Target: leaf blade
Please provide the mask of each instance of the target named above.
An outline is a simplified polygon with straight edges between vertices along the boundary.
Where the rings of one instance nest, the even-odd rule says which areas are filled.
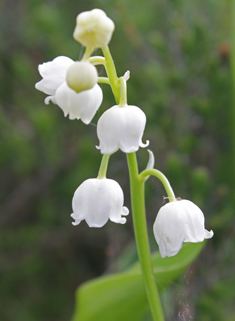
[[[124,272],[118,274],[103,276],[95,280],[90,281],[84,284],[78,289],[76,297],[76,309],[72,321],[91,321],[95,320],[110,321],[119,321],[122,319],[136,321],[140,321],[148,310],[148,303],[145,291],[139,264],[137,263]],[[194,243],[186,244],[176,256],[169,258],[162,259],[158,253],[153,255],[153,261],[154,273],[160,294],[172,281],[176,279],[185,268],[190,265],[200,252],[206,242],[201,243]]]

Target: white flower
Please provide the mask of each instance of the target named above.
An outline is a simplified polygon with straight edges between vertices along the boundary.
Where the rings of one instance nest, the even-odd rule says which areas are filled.
[[[73,214],[72,212],[71,217],[76,221],[71,224],[78,225],[84,219],[90,227],[101,227],[106,224],[109,218],[112,222],[124,224],[126,222],[126,218],[122,217],[122,215],[128,215],[129,211],[124,205],[123,207],[124,199],[123,192],[120,186],[116,181],[109,179],[104,178],[102,179],[89,179],[83,182],[77,189],[74,194],[72,202]]]
[[[108,18],[104,11],[100,9],[94,9],[90,11],[86,11],[79,14],[76,19],[76,26],[73,35],[74,39],[79,42],[85,47],[98,48],[102,47],[107,46],[111,39],[115,26],[112,20]]]
[[[55,95],[55,99],[56,103],[63,111],[65,116],[69,115],[69,119],[81,119],[85,124],[89,124],[93,118],[96,112],[102,103],[103,95],[101,88],[96,84],[93,88],[77,93],[69,87],[65,81],[57,90]],[[46,102],[47,104],[52,97],[47,97]]]
[[[55,104],[57,104],[64,112],[65,117],[69,114],[70,119],[81,119],[85,124],[89,124],[94,116],[96,112],[102,103],[103,95],[101,88],[96,84],[91,89],[82,91],[77,94],[73,89],[69,88],[66,82],[66,75],[68,70],[70,66],[74,65],[74,61],[68,57],[60,56],[52,61],[44,63],[41,65],[39,65],[39,72],[43,78],[42,80],[35,84],[35,88],[49,95],[45,98],[45,102],[47,105],[51,101]]]
[[[43,79],[36,83],[35,88],[49,95],[54,96],[57,89],[65,80],[66,78],[66,74],[68,69],[74,62],[73,60],[67,57],[63,56],[58,56],[53,60],[39,65],[38,68],[39,72]]]
[[[164,257],[168,256],[168,257],[176,255],[180,250],[182,248],[183,242],[192,242],[194,243],[201,242],[205,239],[210,239],[213,235],[213,231],[208,232],[205,228],[205,220],[204,215],[200,208],[190,201],[186,200],[177,200],[166,204],[160,208],[158,214],[154,223],[153,230],[155,238],[159,246],[161,256]]]
[[[97,148],[101,151],[102,154],[110,154],[114,152],[119,148],[126,153],[131,153],[137,151],[140,147],[144,147],[148,146],[149,142],[147,140],[146,144],[142,144],[142,138],[145,127],[146,121],[146,117],[143,111],[139,107],[127,105],[121,107],[117,105],[104,112],[98,121],[97,126],[97,133],[100,144]]]

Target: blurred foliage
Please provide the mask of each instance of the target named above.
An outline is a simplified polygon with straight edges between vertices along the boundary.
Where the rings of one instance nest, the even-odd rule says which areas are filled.
[[[133,265],[124,272],[101,277],[86,283],[78,289],[76,296],[76,309],[73,317],[73,321],[91,321],[95,319],[106,321],[118,321],[123,319],[135,321],[141,321],[149,309],[147,296],[142,277],[139,263]],[[157,284],[159,293],[162,293],[169,285],[172,282],[196,259],[206,242],[185,244],[178,255],[168,258],[163,259],[159,252],[152,255],[152,261],[154,274]]]
[[[103,229],[89,229],[84,222],[75,228],[70,224],[71,198],[76,188],[83,180],[97,175],[101,156],[94,146],[98,144],[95,125],[100,114],[115,103],[109,87],[102,85],[105,98],[101,108],[91,125],[86,126],[79,121],[70,121],[64,118],[61,110],[53,104],[46,106],[43,102],[45,95],[35,90],[34,85],[40,78],[36,65],[62,55],[77,59],[81,57],[82,49],[72,38],[76,15],[82,11],[98,7],[105,10],[108,16],[114,20],[116,27],[110,47],[120,76],[128,69],[132,72],[128,85],[129,103],[139,106],[145,111],[148,120],[145,134],[156,157],[156,166],[167,175],[177,196],[195,201],[205,212],[207,227],[214,229],[215,235],[198,259],[177,282],[171,286],[162,296],[167,321],[173,320],[233,321],[235,316],[234,272],[235,258],[233,254],[235,217],[234,136],[234,126],[230,64],[230,0],[154,0],[144,1],[122,0],[3,0],[0,4],[0,201],[0,321],[59,321],[70,320],[73,313],[76,287],[85,281],[102,274],[120,270],[136,260],[131,215],[126,226],[119,226],[109,222]],[[151,230],[154,219],[165,195],[163,187],[154,178],[150,178],[146,187],[146,204],[152,249],[157,249]],[[129,183],[125,155],[119,151],[111,159],[107,176],[117,180],[124,189],[126,205],[130,207],[128,187]],[[140,168],[145,168],[147,161],[147,150],[139,150],[138,155]]]

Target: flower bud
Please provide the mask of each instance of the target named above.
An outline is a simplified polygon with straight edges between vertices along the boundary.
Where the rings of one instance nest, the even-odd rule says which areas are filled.
[[[73,35],[74,39],[86,47],[97,48],[107,46],[111,39],[115,26],[112,20],[108,18],[104,11],[100,9],[92,9],[94,10],[82,12],[78,15],[76,19],[76,26]]]
[[[66,77],[66,80],[69,87],[78,93],[92,88],[94,87],[98,80],[98,75],[97,70],[93,65],[88,62],[86,62],[78,61],[71,65],[68,69]]]

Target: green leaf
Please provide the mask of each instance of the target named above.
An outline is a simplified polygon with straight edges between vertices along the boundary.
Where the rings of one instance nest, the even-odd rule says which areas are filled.
[[[76,297],[76,307],[73,321],[93,321],[97,320],[108,321],[115,321],[126,320],[137,321],[141,320],[148,310],[148,304],[139,264],[135,264],[126,271],[122,273],[100,277],[98,279],[87,282],[78,289]],[[160,293],[173,281],[179,276],[181,272],[193,262],[200,252],[203,247],[205,242],[201,243],[195,243],[185,244],[180,252],[176,256],[162,259],[158,253],[153,255],[152,258],[157,285]]]

